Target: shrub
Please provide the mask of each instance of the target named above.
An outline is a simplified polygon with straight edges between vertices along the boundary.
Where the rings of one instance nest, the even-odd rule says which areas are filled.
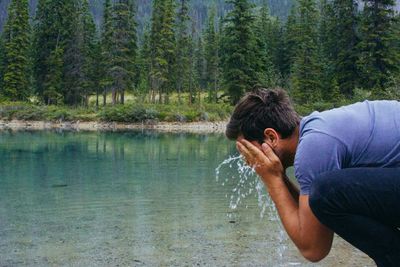
[[[75,108],[63,106],[54,106],[36,105],[27,103],[11,102],[4,102],[0,104],[0,118],[7,120],[15,119],[22,120],[36,120],[59,121],[104,121],[128,123],[139,123],[143,122],[148,123],[160,121],[179,122],[208,121],[226,120],[231,114],[233,107],[226,104],[211,104],[207,103],[200,105],[196,104],[190,105],[177,105],[139,104],[130,104],[100,107],[98,111],[95,107],[85,108],[86,107]]]
[[[105,121],[126,122],[146,122],[159,120],[158,119],[159,112],[151,108],[146,109],[145,107],[141,106],[125,105],[127,106],[121,105],[116,105],[118,106],[107,107],[103,109],[99,116],[101,120]]]

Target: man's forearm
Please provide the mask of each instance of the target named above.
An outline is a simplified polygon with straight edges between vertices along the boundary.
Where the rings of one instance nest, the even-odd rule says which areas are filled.
[[[274,202],[284,227],[289,236],[299,249],[303,256],[312,261],[318,261],[327,255],[331,247],[333,236],[333,232],[319,223],[310,210],[308,203],[308,196],[302,196],[298,199],[295,199],[290,191],[284,176],[280,177],[263,177],[264,182],[271,197]]]

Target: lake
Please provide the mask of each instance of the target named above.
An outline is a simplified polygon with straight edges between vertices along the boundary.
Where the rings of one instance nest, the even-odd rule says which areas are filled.
[[[237,183],[228,168],[221,168],[220,178],[227,179],[226,183],[216,179],[215,169],[223,160],[236,153],[234,143],[227,140],[222,135],[168,134],[149,131],[127,132],[60,132],[52,131],[22,132],[2,131],[0,135],[0,266],[339,266],[373,266],[372,261],[337,237],[330,257],[317,264],[308,264],[300,255],[287,237],[275,215],[270,212],[261,217],[256,190],[245,198],[235,210],[230,208],[230,198]]]

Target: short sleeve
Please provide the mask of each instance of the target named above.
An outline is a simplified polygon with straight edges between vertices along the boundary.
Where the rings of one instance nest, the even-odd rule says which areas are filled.
[[[300,195],[309,195],[311,185],[313,181],[318,175],[328,171],[338,170],[343,168],[343,164],[346,156],[346,149],[344,144],[339,140],[325,133],[313,132],[301,137],[296,152],[294,165],[296,178],[300,186]]]

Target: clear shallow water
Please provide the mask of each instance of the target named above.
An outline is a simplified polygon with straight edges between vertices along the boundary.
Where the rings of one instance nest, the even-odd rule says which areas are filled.
[[[161,134],[150,132],[91,133],[53,132],[0,132],[0,266],[305,266],[309,265],[301,257],[287,238],[278,221],[268,214],[261,219],[256,191],[243,199],[236,209],[230,209],[230,197],[237,181],[230,179],[223,186],[215,178],[215,167],[230,155],[235,154],[234,144],[227,141],[222,135],[207,135]],[[341,241],[335,243],[334,252],[318,266],[356,265],[371,265],[371,261]],[[232,175],[223,169],[218,176],[223,177]]]

